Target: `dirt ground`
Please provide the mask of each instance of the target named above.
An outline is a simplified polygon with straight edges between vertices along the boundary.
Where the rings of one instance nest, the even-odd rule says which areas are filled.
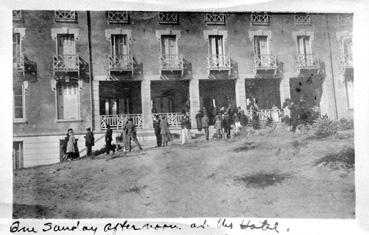
[[[345,147],[354,145],[352,130],[337,137],[330,137],[323,139],[312,139],[280,130],[272,133],[259,133],[243,135],[227,141],[212,140],[207,142],[202,137],[183,146],[173,141],[169,147],[155,148],[145,145],[142,152],[135,151],[126,155],[121,153],[110,156],[102,155],[94,159],[85,159],[53,165],[14,171],[14,196],[13,217],[18,218],[40,217],[51,218],[79,218],[126,217],[131,218],[146,217],[262,217],[303,218],[355,218],[355,196],[354,173],[353,169],[336,168],[314,164],[320,159],[329,154],[338,152]]]

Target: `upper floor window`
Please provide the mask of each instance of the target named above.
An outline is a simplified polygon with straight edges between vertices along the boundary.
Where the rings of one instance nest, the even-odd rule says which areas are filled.
[[[263,55],[265,55],[269,54],[269,52],[267,36],[263,35],[254,36],[254,50],[255,56],[260,57]]]
[[[176,35],[162,35],[161,38],[161,47],[162,55],[165,56],[172,56],[177,55],[178,51],[177,44]]]
[[[223,40],[223,36],[221,35],[209,35],[209,55],[212,56],[220,56],[225,54]]]
[[[18,81],[13,83],[13,101],[14,113],[13,117],[15,121],[25,120],[25,88],[23,84],[23,82]]]
[[[162,24],[178,24],[179,22],[178,17],[178,13],[170,12],[160,12],[159,15],[159,23]]]
[[[58,34],[57,37],[57,55],[61,56],[74,55],[76,54],[76,50],[74,36],[73,34]]]
[[[294,17],[295,25],[311,25],[312,23],[311,16],[307,14],[298,14],[294,15]]]
[[[297,36],[298,50],[298,54],[303,55],[308,55],[312,54],[310,39],[310,36]]]
[[[15,68],[16,68],[22,64],[22,52],[21,41],[21,37],[20,33],[13,33],[13,63]]]
[[[21,21],[22,19],[22,11],[20,10],[13,10],[12,15],[13,13],[13,21]]]
[[[348,38],[344,40],[343,45],[343,52],[345,56],[352,56],[352,38]]]
[[[55,21],[58,22],[73,22],[71,23],[77,22],[77,12],[75,11],[55,11]]]
[[[111,55],[114,56],[119,57],[130,54],[129,53],[129,49],[127,41],[127,35],[119,34],[112,34],[111,37],[111,50],[112,48]]]
[[[266,13],[252,13],[251,16],[251,21],[252,25],[269,25],[270,23],[270,15]]]
[[[108,11],[107,14],[107,19],[109,23],[129,23],[129,15],[127,11]]]
[[[62,120],[75,120],[79,118],[79,94],[78,90],[79,90],[78,82],[73,80],[74,81],[71,80],[67,82],[62,81],[58,82],[56,87],[57,91],[57,119]]]
[[[222,13],[205,13],[205,23],[208,25],[224,25],[225,23],[225,15]]]

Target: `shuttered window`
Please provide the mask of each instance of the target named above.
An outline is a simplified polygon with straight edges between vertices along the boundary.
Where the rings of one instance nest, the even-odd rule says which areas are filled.
[[[120,57],[124,55],[128,55],[129,51],[128,52],[127,36],[127,35],[118,34],[115,34],[111,35],[111,42],[112,56]]]
[[[57,97],[58,115],[58,119],[67,119],[65,120],[74,119],[78,119],[79,117],[78,113],[79,107],[78,85],[78,83],[76,82],[59,82],[57,86]]]

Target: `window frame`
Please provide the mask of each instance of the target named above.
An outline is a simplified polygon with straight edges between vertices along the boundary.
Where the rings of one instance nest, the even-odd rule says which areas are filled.
[[[14,87],[14,83],[13,86],[13,123],[25,123],[27,122],[26,113],[26,90],[28,86],[28,82],[27,81],[23,81],[21,85],[22,95],[22,118],[16,118],[15,115],[15,100]]]
[[[24,168],[24,142],[22,141],[13,141],[13,149],[12,156],[13,166],[13,170],[20,169]],[[15,153],[14,144],[17,144],[18,146],[18,151],[20,152],[19,157],[20,157],[19,161],[19,165],[18,167],[14,167],[16,166],[15,161]]]
[[[56,118],[56,122],[78,122],[82,121],[81,118],[81,105],[80,101],[81,85],[82,81],[73,79],[73,81],[59,80],[61,81],[55,81],[55,87],[53,87],[53,88],[55,92],[55,104]],[[58,100],[59,90],[58,88],[59,84],[63,84],[72,83],[74,82],[77,81],[77,88],[76,92],[77,98],[77,115],[76,119],[72,119],[63,117],[64,118],[59,118],[59,104]]]

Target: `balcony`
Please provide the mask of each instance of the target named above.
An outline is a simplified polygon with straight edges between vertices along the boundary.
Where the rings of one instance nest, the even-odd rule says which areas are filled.
[[[133,57],[130,55],[126,55],[114,56],[110,55],[107,57],[107,61],[108,71],[110,75],[124,73],[131,73],[133,77],[134,68]]]
[[[54,55],[53,58],[53,67],[54,75],[58,75],[70,73],[77,73],[77,74],[79,78],[80,70],[80,60],[78,55]]]
[[[350,55],[343,55],[341,58],[341,68],[344,70],[353,69],[353,59],[352,54],[348,54]]]
[[[254,70],[255,74],[259,73],[260,72],[273,72],[275,75],[278,69],[278,62],[275,56],[270,54],[261,54],[263,55],[258,55],[254,56]]]
[[[25,67],[24,56],[22,55],[14,57],[13,58],[13,72],[19,75],[24,76],[25,74]]]
[[[298,73],[307,72],[317,72],[319,69],[319,62],[315,55],[311,54],[298,54],[296,57],[296,62],[295,60],[297,71]]]
[[[75,23],[77,22],[77,12],[75,11],[55,11],[55,21],[58,22]]]
[[[215,55],[211,56],[208,56],[207,58],[209,74],[212,71],[219,71],[217,72],[224,71],[229,71],[230,73],[231,67],[231,63],[230,56],[224,55]]]
[[[159,57],[160,63],[160,69],[161,73],[166,72],[172,72],[179,71],[181,72],[181,76],[183,76],[184,66],[184,61],[182,56],[180,55],[163,55]]]

